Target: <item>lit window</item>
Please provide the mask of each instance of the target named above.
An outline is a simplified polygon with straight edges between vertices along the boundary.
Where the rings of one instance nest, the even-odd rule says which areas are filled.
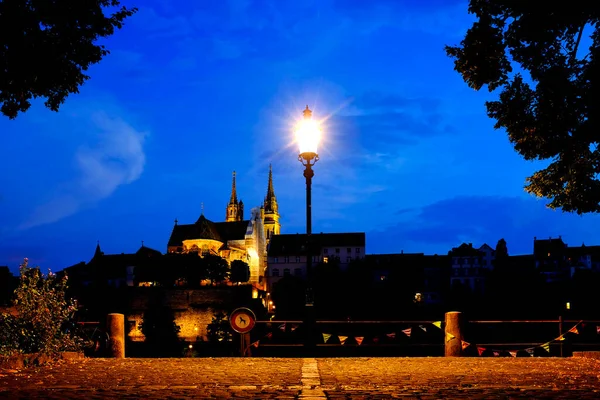
[[[328,263],[328,257],[323,257],[323,263]]]
[[[386,280],[386,276],[385,275],[381,275],[380,278],[381,281],[385,281]]]
[[[274,263],[278,263],[279,261],[278,262],[278,257],[274,257]]]

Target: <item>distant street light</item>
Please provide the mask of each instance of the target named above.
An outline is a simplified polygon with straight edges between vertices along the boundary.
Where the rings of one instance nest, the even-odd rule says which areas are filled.
[[[321,131],[317,122],[312,119],[312,112],[307,105],[303,113],[303,118],[299,124],[295,132],[296,140],[299,146],[299,154],[298,159],[305,168],[303,174],[306,180],[306,250],[307,260],[306,264],[307,276],[306,307],[313,307],[314,301],[312,289],[312,244],[311,240],[312,228],[312,209],[311,190],[312,180],[314,173],[312,167],[319,159],[317,149],[321,136]]]

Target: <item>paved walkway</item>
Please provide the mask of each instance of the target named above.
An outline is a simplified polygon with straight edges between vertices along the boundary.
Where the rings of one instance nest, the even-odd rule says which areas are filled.
[[[86,359],[59,363],[54,365],[20,370],[0,369],[0,398],[19,399],[94,399],[115,398],[138,399],[199,399],[232,398],[282,399],[377,399],[400,398],[430,399],[449,398],[539,398],[600,399],[600,361],[582,358],[328,358],[321,359],[275,358],[188,358],[184,359]]]

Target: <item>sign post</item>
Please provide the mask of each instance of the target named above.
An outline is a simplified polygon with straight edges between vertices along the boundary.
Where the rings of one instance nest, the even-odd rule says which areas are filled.
[[[232,313],[230,317],[230,323],[233,330],[240,334],[240,353],[243,358],[249,352],[250,342],[250,332],[253,328],[255,324],[256,318],[252,310],[245,308],[237,308]]]

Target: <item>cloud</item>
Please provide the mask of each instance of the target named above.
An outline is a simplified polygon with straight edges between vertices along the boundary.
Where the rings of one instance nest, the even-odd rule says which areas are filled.
[[[378,161],[389,163],[391,158],[395,159],[397,147],[417,144],[420,140],[455,132],[453,127],[445,122],[445,116],[442,111],[440,101],[432,97],[411,97],[379,92],[370,92],[362,95],[352,102],[351,106],[340,115],[333,116],[331,123],[331,132],[343,132],[346,141],[353,141],[360,146],[354,154],[367,154],[369,162]]]
[[[414,252],[436,252],[442,255],[462,242],[470,242],[478,246],[486,242],[493,247],[501,237],[506,238],[511,254],[523,254],[532,252],[533,237],[562,236],[564,240],[572,245],[580,245],[582,241],[596,243],[600,242],[600,235],[594,227],[600,223],[600,216],[595,215],[579,216],[545,208],[545,202],[531,197],[471,196],[462,196],[443,200],[420,208],[402,209],[396,215],[401,221],[370,234],[371,243],[376,243],[375,250],[384,244],[397,243],[398,249],[409,247]]]
[[[74,156],[78,171],[78,176],[74,181],[65,183],[48,201],[36,207],[28,219],[19,226],[21,230],[55,222],[74,214],[80,210],[110,196],[119,186],[131,183],[140,177],[144,169],[145,157],[143,146],[146,133],[139,131],[123,120],[117,117],[112,117],[103,112],[98,112],[91,115],[92,126],[96,129],[95,142],[80,147]]]

